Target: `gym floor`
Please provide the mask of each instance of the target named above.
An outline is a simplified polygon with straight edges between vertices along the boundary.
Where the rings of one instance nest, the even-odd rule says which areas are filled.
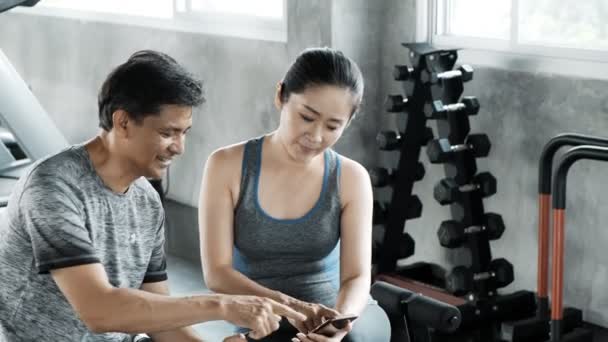
[[[181,296],[188,295],[209,293],[210,291],[205,286],[203,281],[202,270],[200,266],[194,262],[173,256],[168,256],[167,261],[169,276],[169,284],[172,295]],[[224,321],[213,321],[196,325],[195,328],[200,335],[207,341],[222,341],[224,337],[232,335],[234,330],[232,325]]]
[[[172,294],[178,296],[209,293],[210,291],[204,286],[201,267],[194,262],[174,256],[168,256],[169,283]],[[225,337],[233,334],[233,329],[231,325],[223,321],[214,321],[201,324],[195,326],[195,328],[204,339],[210,341],[221,341]],[[588,325],[588,327],[594,330],[594,342],[608,342],[608,330],[594,325]]]

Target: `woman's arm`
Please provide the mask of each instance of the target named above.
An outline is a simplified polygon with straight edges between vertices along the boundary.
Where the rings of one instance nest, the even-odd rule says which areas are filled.
[[[368,173],[359,163],[346,158],[342,158],[342,167],[340,183],[340,192],[342,203],[341,227],[340,276],[340,289],[335,308],[342,313],[360,314],[368,303],[371,279],[372,214],[373,210],[373,195]]]
[[[233,268],[232,263],[232,257],[234,242],[233,230],[234,216],[234,207],[237,201],[238,192],[233,189],[239,189],[244,145],[234,145],[214,152],[207,160],[204,171],[200,195],[199,210],[199,226],[201,249],[201,257],[204,277],[207,287],[215,292],[230,294],[246,294],[266,297],[290,306],[295,299],[277,291],[261,286]]]

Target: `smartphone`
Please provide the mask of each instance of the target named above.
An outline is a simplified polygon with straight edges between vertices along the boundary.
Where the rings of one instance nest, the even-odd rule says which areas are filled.
[[[342,329],[346,326],[348,322],[352,322],[359,317],[355,315],[343,315],[341,316],[337,316],[322,323],[313,329],[310,333],[315,333],[321,330],[330,324],[334,326],[337,329]]]

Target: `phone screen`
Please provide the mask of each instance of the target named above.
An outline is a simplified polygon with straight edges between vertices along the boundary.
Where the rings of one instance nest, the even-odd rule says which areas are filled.
[[[319,331],[330,324],[331,324],[337,329],[343,329],[347,324],[349,322],[353,321],[359,317],[355,315],[349,315],[347,316],[338,316],[328,320],[322,323],[312,330],[311,333],[315,333]]]

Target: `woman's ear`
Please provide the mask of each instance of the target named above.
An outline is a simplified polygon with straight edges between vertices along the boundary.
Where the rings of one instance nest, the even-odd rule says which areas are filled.
[[[277,84],[274,101],[275,106],[279,111],[281,110],[283,105],[282,100],[282,96],[283,84],[282,82],[278,82]]]

